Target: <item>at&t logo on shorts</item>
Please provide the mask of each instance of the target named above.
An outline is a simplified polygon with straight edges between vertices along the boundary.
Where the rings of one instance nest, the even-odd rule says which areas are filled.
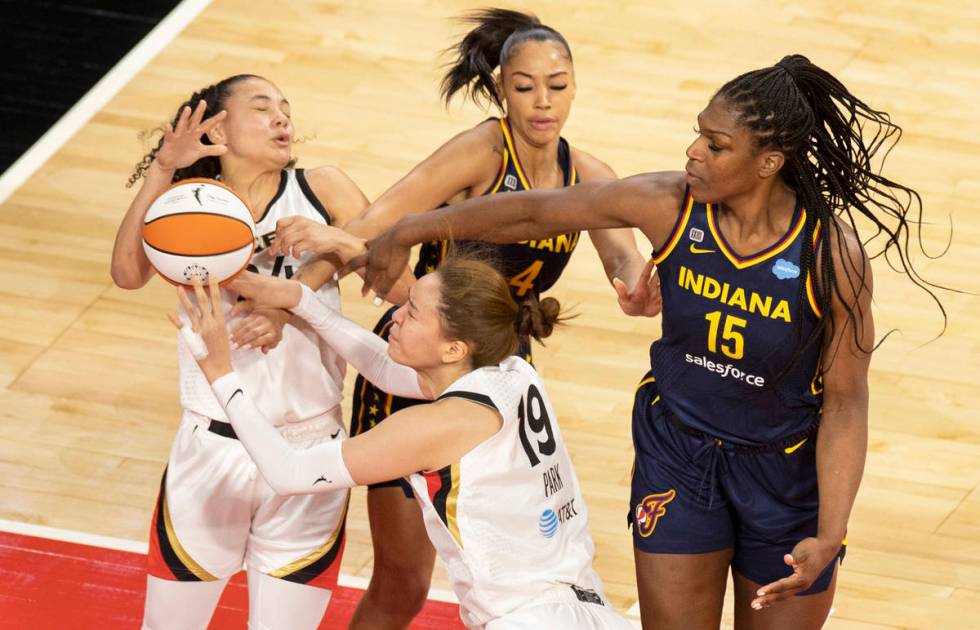
[[[675,490],[671,488],[668,492],[647,495],[636,507],[635,514],[635,525],[641,537],[647,537],[652,534],[660,517],[666,513],[666,504],[673,500],[676,494]]]

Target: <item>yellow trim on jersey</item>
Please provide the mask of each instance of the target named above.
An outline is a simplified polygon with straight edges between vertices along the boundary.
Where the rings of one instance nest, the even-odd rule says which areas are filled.
[[[650,406],[652,406],[659,402],[661,398],[660,395],[657,395],[655,399],[651,402]]]
[[[673,232],[669,237],[667,243],[659,254],[653,257],[654,263],[659,265],[666,259],[677,244],[685,230],[691,215],[694,202],[693,196],[689,194],[685,208]]]
[[[807,299],[813,312],[818,318],[822,317],[822,312],[817,302],[811,274],[808,273],[805,285]],[[819,241],[821,228],[821,221],[817,220],[814,230],[812,242],[815,258],[817,255],[817,249]]]
[[[531,190],[531,188],[521,166],[513,141],[508,122],[506,118],[501,118],[500,122],[505,141],[512,157],[512,160],[519,178],[523,185],[525,190]]]
[[[569,179],[569,183],[566,185],[569,187],[576,185],[577,171],[573,163],[571,166],[571,173]]]
[[[499,189],[505,179],[508,161],[510,153],[505,146],[503,153],[503,156],[499,175],[495,183],[488,194],[495,194]]]
[[[796,444],[784,449],[785,454],[791,454],[801,447],[806,441],[807,443],[808,438],[804,438]]]
[[[173,526],[169,510],[168,501],[165,495],[162,500],[163,506],[163,515],[166,533],[168,540],[172,549],[182,564],[198,578],[203,581],[214,581],[219,579],[205,570],[197,563],[193,559],[187,551],[180,544]]]
[[[636,389],[637,392],[645,385],[656,381],[655,377],[650,377],[641,381],[638,385]]]
[[[458,525],[457,514],[458,496],[460,484],[460,475],[459,462],[451,464],[450,477],[451,487],[446,499],[446,521],[448,530],[459,546],[462,550],[463,545]]]
[[[312,564],[320,559],[336,546],[339,535],[344,525],[349,504],[350,494],[348,490],[347,498],[345,502],[344,507],[336,527],[327,540],[322,546],[303,557],[292,562],[280,568],[268,573],[269,577],[282,578],[290,575]],[[339,557],[334,561],[340,561]]]
[[[806,221],[806,210],[802,209],[796,223],[785,237],[775,246],[767,252],[744,259],[741,259],[730,250],[722,238],[720,230],[717,225],[713,210],[712,204],[708,203],[706,209],[707,223],[714,239],[722,252],[737,269],[741,270],[769,259],[777,255],[790,246],[802,230]]]

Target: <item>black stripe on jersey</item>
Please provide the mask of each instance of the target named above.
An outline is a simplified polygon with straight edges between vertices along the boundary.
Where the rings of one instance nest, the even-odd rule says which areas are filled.
[[[301,190],[304,195],[310,203],[321,215],[329,226],[332,224],[329,213],[313,191],[306,178],[305,173],[305,169],[295,169],[294,172]]]
[[[164,513],[165,509],[167,469],[165,469],[162,478],[156,511],[157,518],[154,524],[156,531],[161,556],[177,581],[185,582],[204,581],[184,564],[179,558],[173,547],[167,531]]]
[[[283,169],[280,173],[280,179],[277,191],[271,200],[270,200],[262,214],[255,222],[257,224],[263,220],[268,214],[273,205],[280,199],[285,190],[288,179],[288,173]]]
[[[466,399],[491,408],[499,412],[499,410],[493,402],[491,398],[483,394],[464,391],[451,391],[443,394],[436,399],[436,401],[454,397]]]
[[[295,583],[305,584],[315,579],[328,570],[332,565],[336,559],[343,545],[345,537],[346,518],[341,525],[333,545],[326,553],[314,562],[289,574],[278,578]]]

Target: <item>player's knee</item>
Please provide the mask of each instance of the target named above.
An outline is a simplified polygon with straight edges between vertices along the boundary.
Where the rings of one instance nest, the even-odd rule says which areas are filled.
[[[394,567],[382,565],[376,566],[369,590],[373,601],[378,608],[390,613],[397,613],[414,616],[421,610],[425,603],[429,591],[431,579],[431,571],[424,568],[410,567]]]

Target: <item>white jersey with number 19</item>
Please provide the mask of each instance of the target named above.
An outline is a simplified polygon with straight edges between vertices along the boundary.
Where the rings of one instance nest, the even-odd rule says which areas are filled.
[[[454,382],[439,398],[459,397],[496,409],[504,420],[500,431],[463,456],[460,461],[439,470],[412,474],[409,481],[422,506],[427,533],[447,566],[449,578],[460,603],[461,617],[468,626],[478,628],[527,606],[549,602],[591,603],[607,606],[600,578],[592,567],[594,547],[588,527],[588,513],[552,407],[538,373],[520,357],[509,357],[498,365],[477,369]]]

